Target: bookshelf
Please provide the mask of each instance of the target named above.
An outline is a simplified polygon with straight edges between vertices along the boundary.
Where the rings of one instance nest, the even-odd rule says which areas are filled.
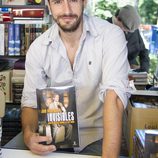
[[[3,90],[6,96],[6,102],[13,102],[18,99],[14,99],[15,95],[16,96],[15,92],[18,92],[18,96],[20,101],[20,96],[19,92],[22,92],[23,83],[23,79],[19,80],[19,76],[14,75],[13,71],[12,70],[16,69],[16,70],[20,69],[21,71],[25,71],[24,65],[23,68],[21,66],[19,67],[14,65],[13,62],[15,63],[18,59],[23,62],[23,66],[25,61],[20,59],[25,59],[25,56],[29,47],[34,40],[47,30],[50,24],[49,19],[49,13],[46,1],[44,0],[0,0],[0,55],[0,65],[2,62],[5,56],[7,64],[10,64],[10,60],[12,62],[10,66],[9,65],[9,70],[4,69],[4,71],[3,72],[1,68],[0,75],[0,79],[3,78],[2,82],[0,85],[0,89]],[[10,21],[6,20],[5,22],[5,16],[10,16]],[[22,89],[14,89],[15,87],[19,87],[20,84],[21,88]],[[24,76],[20,76],[21,78],[23,77],[24,79]]]
[[[20,103],[22,92],[24,79],[25,67],[24,69],[25,60],[25,56],[30,45],[35,39],[48,29],[50,22],[50,17],[48,8],[45,0],[0,0],[0,63],[4,69],[0,69],[0,90],[2,90],[5,95],[6,108],[6,112],[3,121],[3,127],[4,131],[2,137],[2,141],[3,139],[2,145],[4,145],[17,134],[21,131],[20,114]]]

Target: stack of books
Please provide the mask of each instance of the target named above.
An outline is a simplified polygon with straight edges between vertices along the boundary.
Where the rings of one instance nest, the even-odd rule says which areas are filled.
[[[148,76],[147,72],[136,72],[131,70],[129,73],[129,75],[128,75],[130,80],[133,80],[135,85],[147,85],[148,83]]]
[[[133,155],[134,158],[158,158],[158,130],[143,130],[137,129],[135,132],[134,140]]]
[[[22,93],[24,84],[25,69],[24,64],[25,66],[25,61],[24,59],[20,59],[16,62],[15,62],[13,71],[12,72],[12,76],[11,80],[12,86],[12,95],[13,103],[20,104],[21,102]]]

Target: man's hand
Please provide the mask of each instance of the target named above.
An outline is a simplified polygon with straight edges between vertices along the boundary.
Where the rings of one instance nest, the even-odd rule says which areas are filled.
[[[56,147],[53,145],[43,145],[42,142],[51,142],[52,140],[52,138],[48,136],[39,136],[39,134],[35,132],[38,128],[38,113],[37,109],[30,108],[28,107],[24,107],[23,109],[22,107],[22,112],[21,116],[22,120],[22,125],[24,140],[24,142],[29,149],[34,153],[36,154],[43,155],[47,154],[56,150]]]
[[[52,138],[47,136],[39,136],[39,134],[37,133],[33,133],[29,132],[31,133],[24,134],[24,141],[28,148],[34,153],[40,155],[45,155],[54,151],[56,151],[56,147],[53,145],[43,145],[42,142],[52,141]]]

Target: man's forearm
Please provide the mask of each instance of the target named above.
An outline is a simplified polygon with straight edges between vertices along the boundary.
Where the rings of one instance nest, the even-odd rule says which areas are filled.
[[[103,113],[104,112],[103,116],[104,118],[104,131],[103,142],[103,146],[102,148],[103,154],[102,158],[118,158],[120,152],[120,148],[122,131],[122,123],[123,105],[122,103],[116,94],[113,90],[109,90],[108,89],[107,94],[105,98],[104,109]]]
[[[21,117],[22,121],[22,127],[24,135],[24,140],[26,136],[27,138],[27,134],[28,135],[32,132],[36,133],[35,132],[37,131],[38,123],[38,114],[37,109],[27,108],[26,107],[22,109]]]

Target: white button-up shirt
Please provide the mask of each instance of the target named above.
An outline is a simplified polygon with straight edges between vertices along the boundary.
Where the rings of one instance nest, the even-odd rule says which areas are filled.
[[[74,63],[72,68],[66,52],[66,49],[60,37],[57,24],[55,24],[42,35],[33,42],[30,47],[26,56],[26,71],[22,101],[22,107],[27,106],[34,108],[37,108],[36,93],[36,88],[41,88],[53,86],[75,85],[79,125],[79,129],[81,145],[82,147],[103,137],[103,128],[102,117],[104,97],[107,89],[113,89],[120,98],[126,108],[129,94],[129,84],[128,77],[129,65],[127,59],[127,53],[126,42],[124,34],[120,28],[96,17],[89,17],[84,15],[84,21],[83,32],[80,41],[79,47],[76,53]]]

